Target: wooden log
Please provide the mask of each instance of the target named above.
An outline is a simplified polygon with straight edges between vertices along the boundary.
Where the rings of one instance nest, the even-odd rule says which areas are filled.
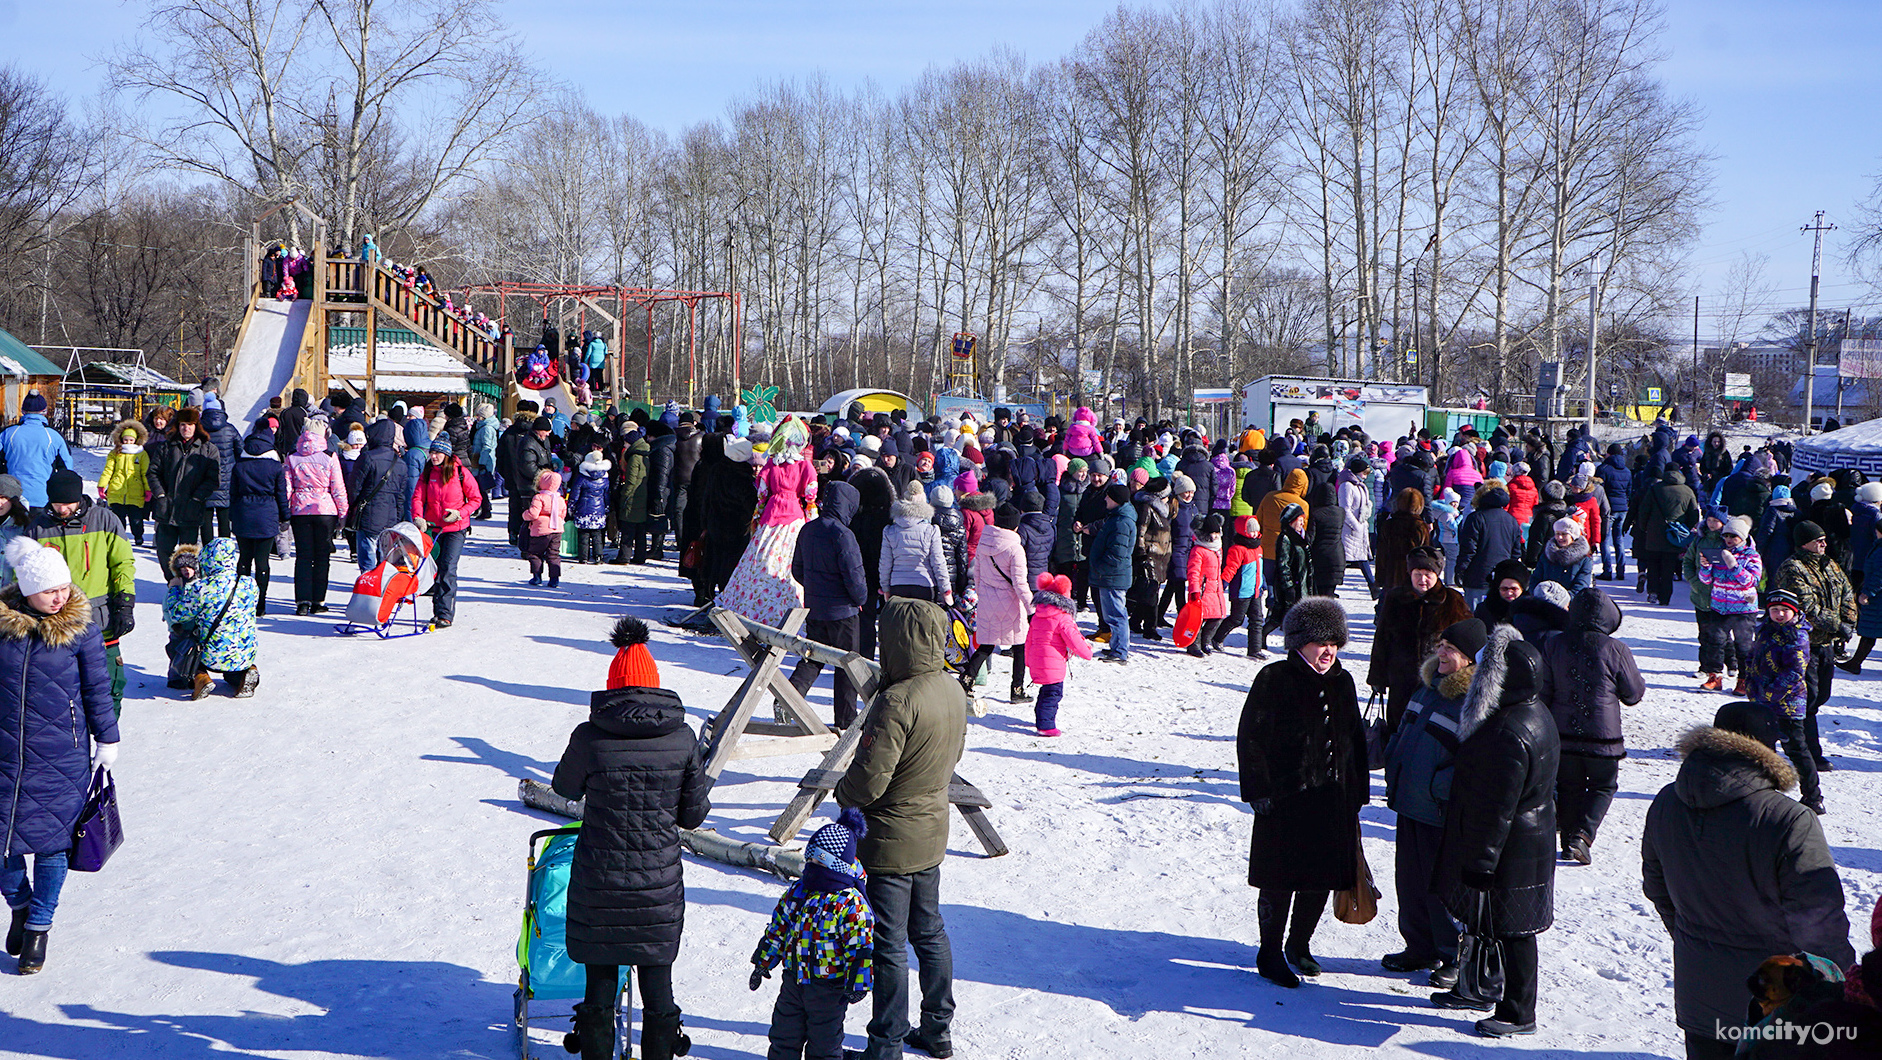
[[[679,829],[682,846],[694,854],[737,867],[758,868],[787,879],[795,879],[803,874],[803,851],[792,848],[783,848],[729,838],[709,829]],[[567,800],[536,779],[526,778],[519,782],[519,796],[526,805],[575,819],[581,819],[584,807],[582,801]]]

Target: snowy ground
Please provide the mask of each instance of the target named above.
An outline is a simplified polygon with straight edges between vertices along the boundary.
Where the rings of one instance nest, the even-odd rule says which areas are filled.
[[[45,1057],[506,1057],[527,834],[556,822],[517,803],[519,778],[547,778],[608,664],[605,630],[621,611],[663,618],[691,598],[670,567],[567,567],[562,590],[529,587],[496,522],[479,526],[466,553],[458,625],[447,631],[394,643],[336,637],[329,617],[282,615],[292,563],[275,563],[274,613],[262,621],[262,685],[255,700],[184,701],[165,687],[155,561],[140,551],[140,627],[124,644],[132,673],[118,773],[129,841],[103,874],[70,878],[43,975],[0,985],[0,1055]],[[1254,895],[1244,884],[1248,815],[1237,797],[1232,734],[1256,664],[1234,655],[1198,662],[1159,644],[1126,669],[1076,664],[1057,741],[1030,735],[1030,710],[1005,711],[1003,660],[993,681],[995,713],[972,722],[962,774],[986,791],[1011,855],[985,860],[957,816],[942,889],[956,958],[958,1056],[1016,1058],[1120,1055],[1347,1057],[1364,1048],[1450,1060],[1499,1054],[1614,1058],[1681,1055],[1671,1011],[1670,944],[1640,892],[1638,840],[1650,797],[1675,774],[1675,738],[1724,700],[1695,690],[1691,612],[1645,605],[1623,587],[1624,633],[1650,679],[1647,701],[1628,713],[1629,758],[1592,867],[1560,870],[1556,928],[1543,937],[1542,1034],[1496,1046],[1470,1037],[1470,1016],[1436,1011],[1412,977],[1382,973],[1376,958],[1398,947],[1390,882],[1378,920],[1360,929],[1325,921],[1315,943],[1328,973],[1295,992],[1272,987],[1254,975]],[[697,1058],[760,1057],[775,987],[747,992],[748,959],[782,885],[758,873],[688,859],[688,930],[675,978]],[[1882,828],[1872,810],[1882,789],[1882,699],[1871,682],[1840,679],[1823,737],[1840,770],[1827,776],[1828,831],[1859,926],[1882,893]],[[793,757],[740,762],[715,789],[710,827],[757,839],[813,759]],[[655,657],[698,721],[723,704],[743,674],[729,646],[656,626]],[[1389,882],[1393,816],[1377,803],[1364,811],[1366,854]],[[1362,676],[1371,620],[1363,591],[1351,591],[1355,636],[1345,658]],[[851,1010],[851,1047],[860,1047],[867,1004]],[[538,1055],[565,1056],[544,1034]]]

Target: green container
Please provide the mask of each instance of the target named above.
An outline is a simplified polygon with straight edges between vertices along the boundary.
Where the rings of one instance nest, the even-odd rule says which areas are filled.
[[[1425,414],[1425,427],[1435,436],[1448,440],[1466,426],[1473,427],[1480,436],[1487,438],[1495,431],[1500,421],[1498,415],[1490,411],[1470,409],[1428,408]]]

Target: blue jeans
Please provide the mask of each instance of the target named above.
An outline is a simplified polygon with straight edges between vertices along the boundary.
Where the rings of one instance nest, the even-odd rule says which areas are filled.
[[[1122,657],[1128,657],[1130,644],[1130,624],[1125,603],[1126,589],[1093,586],[1091,590],[1097,603],[1101,619],[1111,635],[1108,648]]]
[[[1461,592],[1467,607],[1474,612],[1475,608],[1480,604],[1487,594],[1487,589],[1481,588],[1477,589],[1461,588]]]
[[[1608,530],[1603,536],[1601,547],[1603,573],[1616,573],[1617,577],[1624,578],[1626,574],[1626,551],[1624,547],[1622,526],[1628,512],[1610,512],[1610,524]]]
[[[356,531],[355,542],[355,553],[360,571],[367,571],[378,565],[380,559],[378,547],[377,534],[368,534],[363,531]]]
[[[27,907],[26,930],[45,931],[51,927],[60,895],[68,873],[69,851],[60,851],[55,853],[34,855],[34,869],[31,884],[27,878],[25,853],[7,856],[0,865],[0,889],[10,910]]]
[[[455,615],[455,599],[458,578],[457,568],[467,535],[465,529],[438,533],[434,538],[433,559],[437,567],[437,578],[432,594],[434,598],[434,618],[453,622]]]

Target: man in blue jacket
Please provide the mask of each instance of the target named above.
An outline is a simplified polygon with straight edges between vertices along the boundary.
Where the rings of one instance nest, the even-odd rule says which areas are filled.
[[[22,417],[20,422],[0,433],[0,458],[4,458],[5,470],[20,481],[24,498],[33,509],[41,508],[47,503],[46,488],[48,479],[55,470],[73,467],[72,456],[63,438],[49,427],[47,398],[35,391],[25,397],[21,404]]]
[[[833,479],[819,491],[819,517],[802,527],[792,562],[792,577],[803,586],[804,602],[809,611],[803,635],[812,641],[853,653],[860,648],[860,612],[869,595],[861,550],[849,523],[860,507],[860,491],[846,482]],[[857,715],[856,697],[846,669],[837,666],[834,676],[835,721],[838,729],[846,729]],[[808,692],[824,665],[806,657],[794,669],[789,680],[800,693]]]
[[[1089,549],[1089,585],[1097,602],[1101,621],[1110,634],[1109,647],[1097,657],[1109,662],[1127,663],[1130,645],[1130,625],[1126,616],[1125,595],[1132,582],[1132,559],[1137,537],[1137,515],[1128,484],[1114,483],[1105,489],[1106,516],[1091,528],[1092,540]]]

